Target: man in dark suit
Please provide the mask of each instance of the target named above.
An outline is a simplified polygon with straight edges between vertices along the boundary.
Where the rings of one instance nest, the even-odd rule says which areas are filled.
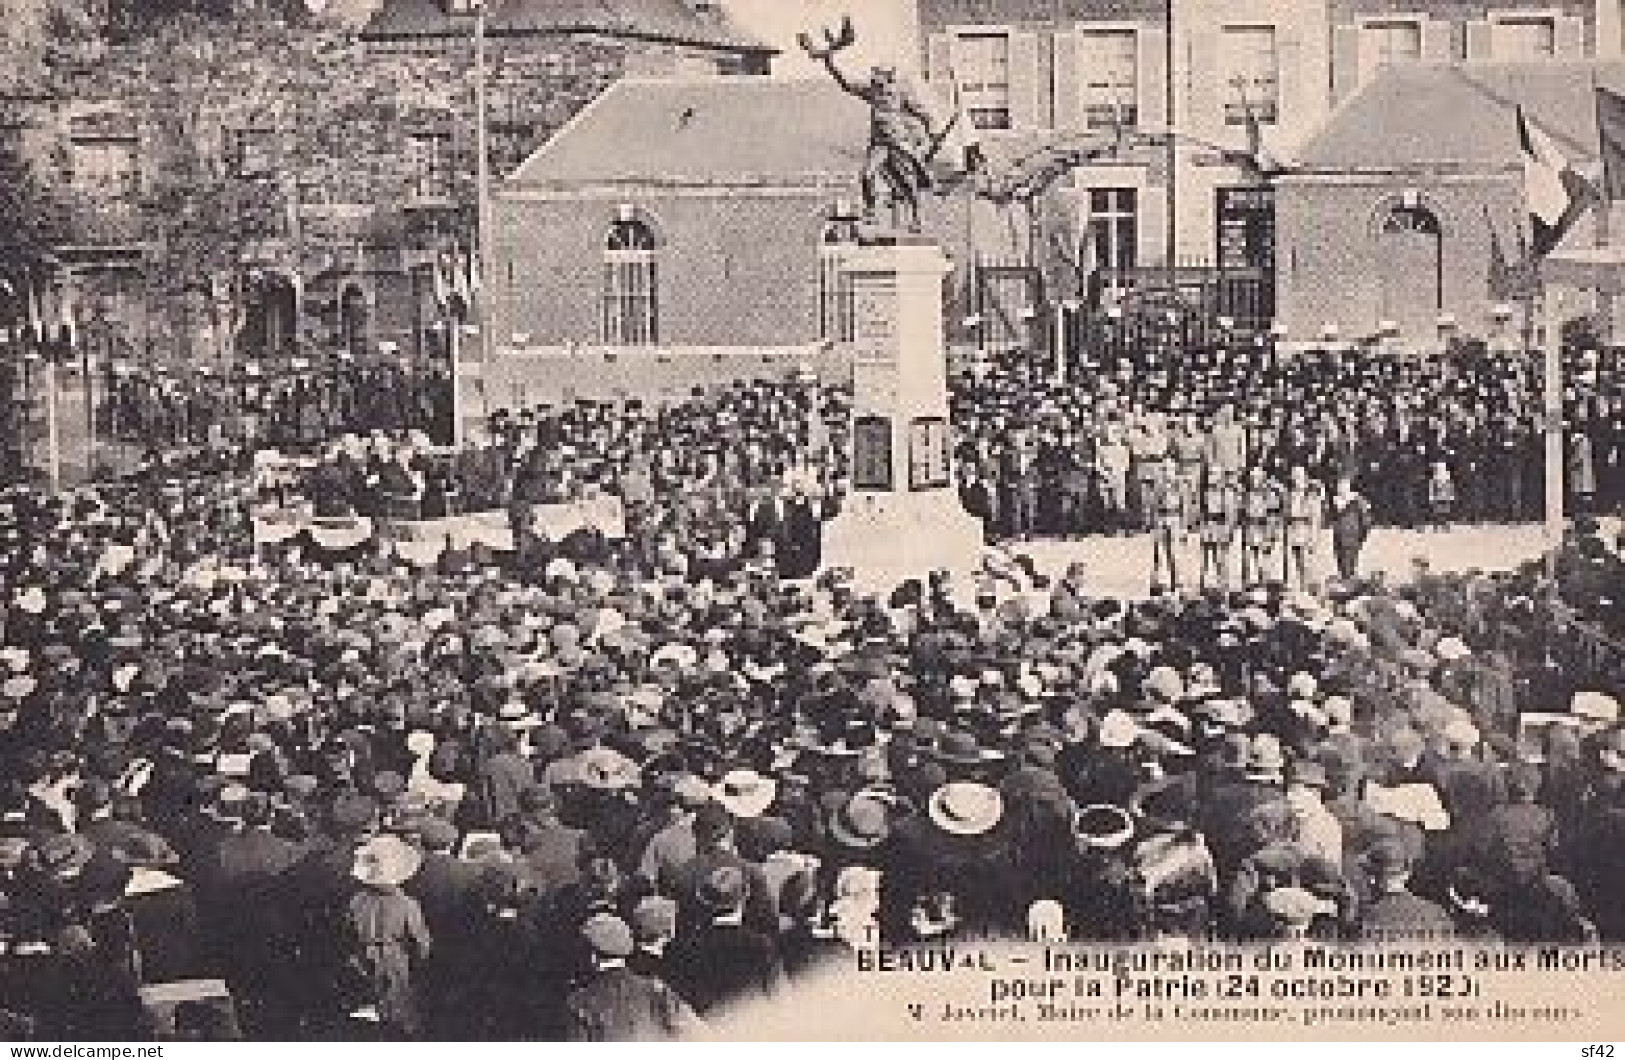
[[[465,971],[475,965],[469,952],[477,933],[474,926],[484,918],[481,903],[481,873],[477,863],[460,860],[451,853],[459,837],[455,827],[441,818],[428,818],[415,828],[424,850],[421,867],[403,888],[406,894],[418,901],[435,948],[421,970],[421,990],[425,1021],[434,1038],[452,1039],[464,1030],[455,1021],[459,1015],[467,1016],[471,984]]]
[[[1359,925],[1360,936],[1370,942],[1410,942],[1423,944],[1447,940],[1454,935],[1454,922],[1442,906],[1411,893],[1409,886],[1413,865],[1413,856],[1403,843],[1392,839],[1378,840],[1366,855],[1364,864],[1371,881],[1374,898],[1361,915]]]
[[[745,871],[733,865],[720,865],[709,872],[698,887],[697,898],[709,921],[679,935],[666,954],[674,988],[704,1017],[734,1003],[771,998],[782,987],[783,967],[771,936],[745,925],[745,907],[749,888]]]
[[[663,981],[631,970],[626,964],[634,949],[633,933],[625,921],[608,913],[592,916],[580,930],[592,953],[592,972],[565,1000],[565,1039],[575,1041],[638,1041],[671,1039],[698,1028],[699,1022],[686,1002]]]
[[[752,505],[747,518],[746,527],[747,538],[746,543],[747,551],[753,551],[756,544],[763,540],[772,541],[777,550],[785,543],[788,507],[780,488],[776,486]]]
[[[220,942],[223,962],[231,988],[242,1004],[244,1021],[253,1033],[271,1035],[291,1031],[295,1000],[290,987],[296,972],[290,960],[297,911],[283,890],[288,873],[306,856],[303,846],[272,833],[275,810],[267,796],[255,792],[242,800],[238,830],[218,840],[208,874],[201,880],[204,909]]]
[[[791,580],[809,578],[818,570],[821,561],[822,503],[808,496],[800,486],[794,489],[786,507],[782,536],[778,547],[779,573],[782,578]]]
[[[762,868],[741,856],[734,847],[734,821],[726,809],[713,801],[696,810],[693,828],[697,852],[695,856],[672,873],[669,892],[679,903],[685,924],[704,924],[712,914],[702,894],[716,871],[723,868],[739,871],[745,890],[741,903],[746,922],[761,931],[776,931],[778,921],[776,905]]]

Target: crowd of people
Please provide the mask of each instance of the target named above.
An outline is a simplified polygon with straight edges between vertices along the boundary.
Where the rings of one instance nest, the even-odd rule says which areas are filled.
[[[1151,531],[1159,546],[1153,582],[1164,587],[1242,587],[1270,577],[1308,586],[1322,538],[1333,539],[1325,567],[1349,578],[1372,527],[1441,528],[1466,523],[1539,521],[1544,515],[1545,442],[1538,371],[1524,358],[1478,351],[1434,358],[1363,352],[1273,358],[1254,348],[1198,350],[1165,362],[1147,363],[1144,351],[1081,367],[1063,382],[1021,357],[955,381],[954,407],[960,492],[967,509],[984,519],[990,542]],[[329,443],[307,490],[326,514],[421,516],[508,508],[520,527],[533,507],[604,495],[621,497],[650,550],[661,534],[702,537],[712,554],[741,560],[758,539],[743,528],[755,516],[778,522],[791,512],[803,529],[834,514],[851,490],[847,392],[805,381],[753,381],[656,407],[634,400],[592,401],[497,414],[483,440],[455,455],[350,435]],[[1565,505],[1572,515],[1625,513],[1625,378],[1617,357],[1574,352],[1566,366]],[[801,571],[817,549],[780,539],[781,568]]]
[[[1260,347],[1179,352],[1157,362],[1148,351],[1124,352],[1055,380],[1046,367],[1020,360],[963,382],[955,394],[954,418],[972,502],[1003,539],[1149,530],[1163,517],[1160,483],[1171,480],[1186,526],[1208,525],[1201,491],[1214,481],[1245,493],[1248,474],[1258,472],[1279,499],[1289,490],[1294,468],[1329,495],[1342,478],[1368,500],[1377,524],[1412,528],[1463,523],[1539,521],[1543,513],[1545,466],[1541,366],[1525,356],[1475,351],[1436,357],[1357,351],[1274,357]],[[1565,484],[1568,512],[1617,515],[1625,504],[1625,366],[1617,356],[1574,350],[1565,363]]]
[[[93,384],[99,409],[98,419],[107,438],[139,447],[166,450],[188,446],[233,444],[299,451],[321,446],[346,433],[421,431],[447,445],[451,440],[452,398],[450,378],[442,366],[339,360],[321,370],[308,365],[264,370],[251,364],[229,374],[202,365],[188,372],[156,372],[143,369],[110,370]]]
[[[589,404],[531,417],[508,459],[524,470],[518,503],[543,503],[581,479],[609,480],[656,531],[443,553],[430,569],[407,567],[386,548],[343,557],[254,544],[244,463],[208,453],[195,465],[157,463],[134,481],[51,497],[19,487],[0,496],[0,1012],[5,1038],[653,1038],[705,1033],[739,1004],[784,997],[823,968],[849,972],[857,948],[1027,934],[1099,944],[1473,939],[1554,943],[1625,940],[1625,730],[1618,725],[1619,659],[1578,659],[1536,576],[1428,575],[1403,588],[1349,577],[1313,597],[1260,574],[1246,587],[1124,601],[1096,594],[1086,567],[1046,581],[1017,555],[994,550],[981,572],[925,572],[877,598],[857,592],[843,571],[786,580],[770,545],[751,555],[749,518],[717,542],[672,496],[843,473],[801,453],[836,450],[837,399],[790,387],[746,386],[672,410],[629,415]],[[1563,570],[1604,585],[1620,571],[1617,552],[1584,527]]]

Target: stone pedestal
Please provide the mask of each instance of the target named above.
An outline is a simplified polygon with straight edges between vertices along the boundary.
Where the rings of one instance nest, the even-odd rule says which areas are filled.
[[[853,568],[860,591],[884,592],[902,581],[941,567],[962,574],[978,563],[983,545],[983,527],[959,503],[953,464],[953,439],[949,413],[943,319],[943,279],[952,266],[935,243],[919,239],[847,248],[842,253],[843,273],[850,286],[854,362],[853,489],[840,514],[825,526],[823,556],[827,566]]]

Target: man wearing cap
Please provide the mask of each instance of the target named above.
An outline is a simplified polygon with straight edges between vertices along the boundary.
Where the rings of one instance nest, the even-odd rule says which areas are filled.
[[[678,905],[671,899],[657,895],[650,895],[639,900],[632,912],[630,922],[636,946],[628,961],[628,965],[635,973],[663,980],[669,977],[665,953],[676,935],[678,927]]]
[[[1411,943],[1424,944],[1449,940],[1454,934],[1454,921],[1440,905],[1411,893],[1409,886],[1415,861],[1412,853],[1398,839],[1382,839],[1373,845],[1362,860],[1362,865],[1369,879],[1373,897],[1359,917],[1359,935],[1368,942]]]
[[[692,928],[680,932],[666,955],[673,985],[703,1018],[731,1004],[752,999],[770,999],[782,987],[783,969],[771,932],[777,931],[777,918],[766,932],[746,925],[746,903],[751,887],[746,870],[736,865],[717,863],[698,879],[693,898],[701,920]]]
[[[777,929],[778,917],[771,891],[761,867],[748,861],[735,848],[735,821],[725,808],[715,801],[705,803],[695,813],[693,826],[696,848],[695,856],[676,868],[661,890],[678,901],[686,922],[702,923],[711,912],[704,897],[706,884],[722,869],[736,870],[743,884],[740,910],[743,920],[755,929],[770,932]]]
[[[685,774],[678,774],[655,785],[649,807],[657,826],[642,849],[637,866],[638,873],[650,886],[670,891],[676,872],[698,853],[694,828],[696,810],[712,800],[710,788],[699,778]]]
[[[700,1030],[700,1022],[688,1004],[662,980],[633,970],[627,966],[636,949],[632,929],[620,918],[603,912],[586,920],[580,932],[591,952],[592,969],[585,981],[565,998],[565,1038],[570,1041],[623,1042],[669,1040]]]

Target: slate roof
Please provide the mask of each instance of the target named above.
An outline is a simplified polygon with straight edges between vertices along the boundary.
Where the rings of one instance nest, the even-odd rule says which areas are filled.
[[[1596,159],[1597,151],[1593,84],[1625,92],[1625,63],[1548,61],[1522,64],[1409,64],[1386,69],[1332,113],[1325,126],[1300,150],[1298,162],[1311,171],[1400,170],[1434,167],[1501,168],[1520,161],[1515,115],[1518,104],[1577,164]]]
[[[510,186],[593,183],[778,184],[854,179],[862,165],[868,134],[868,107],[821,76],[803,79],[731,76],[682,78],[625,78],[612,85],[520,166],[509,179]],[[995,168],[1025,157],[1043,142],[1043,135],[1003,134],[985,140],[983,151]]]
[[[491,0],[486,30],[493,37],[573,33],[600,33],[744,52],[773,53],[777,50],[743,30],[718,6],[707,12],[698,11],[690,0]],[[370,41],[465,37],[473,33],[473,15],[449,14],[446,0],[385,0],[361,31],[361,39]]]
[[[510,184],[665,181],[687,183],[787,182],[851,174],[861,166],[867,133],[868,108],[826,80],[749,77],[712,77],[685,79],[626,78],[616,82],[532,155],[510,178]]]

